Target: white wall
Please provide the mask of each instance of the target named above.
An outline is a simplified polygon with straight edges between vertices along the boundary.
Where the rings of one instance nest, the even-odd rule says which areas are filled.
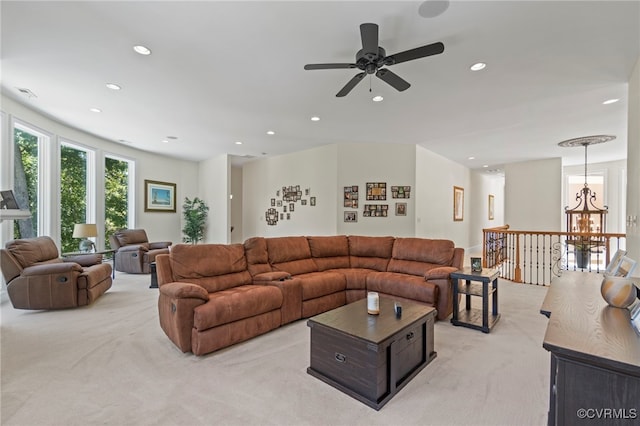
[[[504,216],[504,196],[505,180],[503,175],[491,175],[478,171],[473,171],[471,174],[471,186],[470,203],[471,207],[470,218],[470,223],[469,246],[477,250],[482,250],[483,229],[505,225]],[[493,195],[494,199],[494,220],[489,220],[489,195]]]
[[[229,226],[234,228],[233,232],[231,232],[230,239],[230,243],[243,243],[243,229],[242,224],[243,220],[242,216],[243,212],[242,196],[243,192],[242,188],[243,184],[242,172],[242,167],[238,166],[231,166],[231,194],[234,198],[230,198],[230,211]]]
[[[194,162],[179,160],[135,149],[129,146],[108,141],[72,128],[50,119],[3,96],[1,105],[6,118],[3,123],[2,144],[0,151],[0,188],[12,188],[12,159],[11,151],[12,138],[5,124],[13,117],[37,127],[53,135],[52,142],[57,144],[57,138],[62,138],[96,150],[97,158],[102,159],[106,153],[134,160],[136,165],[135,184],[136,199],[135,214],[135,227],[144,228],[152,241],[167,241],[180,242],[182,238],[181,231],[181,201],[187,192],[198,192],[198,164]],[[176,213],[168,213],[144,212],[144,179],[176,183]],[[4,221],[0,228],[2,243],[12,238],[12,221]],[[59,243],[59,225],[56,220],[52,220],[49,234]],[[52,191],[59,194],[59,183],[52,179]],[[104,200],[100,198],[97,202],[99,211],[104,208]],[[103,176],[98,175],[98,187],[103,187]],[[104,236],[100,236],[99,245]]]
[[[200,162],[199,165],[200,198],[205,202],[209,209],[204,239],[201,243],[218,243],[225,244],[229,242],[230,236],[230,227],[229,223],[230,211],[229,195],[231,192],[231,172],[227,153]],[[191,198],[199,193],[194,191]]]
[[[471,192],[470,170],[465,167],[416,145],[416,184],[415,213],[416,217],[415,232],[416,237],[450,239],[459,247],[468,248],[470,244],[469,236],[470,226],[470,214],[479,214],[476,206],[471,206],[469,197]],[[453,186],[465,188],[465,195],[463,221],[453,222]]]
[[[415,236],[415,204],[416,200],[415,183],[416,166],[415,157],[415,145],[369,144],[340,144],[337,149],[338,161],[338,182],[335,191],[337,210],[335,211],[337,224],[336,234],[359,235],[370,235]],[[359,190],[359,202],[357,212],[357,222],[344,223],[344,212],[356,210],[344,207],[344,187],[357,185]],[[387,200],[366,200],[366,182],[384,182],[387,186]],[[388,205],[388,217],[364,217],[363,213],[365,204],[376,205]],[[411,186],[410,199],[393,199],[391,190],[391,186]],[[396,203],[407,203],[406,216],[395,216]]]
[[[640,218],[640,57],[635,65],[629,80],[628,120],[627,159],[627,202],[626,215],[635,218],[635,223],[627,227],[627,247],[628,255],[632,258],[640,261]],[[640,275],[637,271],[634,275]]]
[[[604,193],[596,193],[596,199],[602,202],[602,204],[608,206],[607,223],[606,229],[608,233],[625,233],[625,219],[624,221],[626,194],[623,190],[626,174],[626,166],[627,162],[623,160],[618,161],[588,164],[586,169],[589,175],[594,174],[603,175],[605,179],[605,184]],[[584,165],[563,166],[563,207],[568,206],[573,209],[577,204],[575,191],[571,193],[566,184],[568,175],[579,175],[584,176]],[[566,220],[562,220],[562,230],[566,232]]]
[[[560,158],[506,164],[505,169],[505,223],[510,225],[510,229],[524,231],[560,231],[563,217],[562,194],[562,166]]]
[[[243,189],[242,193],[243,217],[243,240],[255,236],[320,235],[332,235],[336,233],[336,213],[337,207],[336,194],[338,170],[337,165],[337,145],[329,145],[295,153],[250,161],[243,166]],[[282,187],[300,185],[303,199],[307,199],[307,205],[302,206],[300,201],[296,202],[290,219],[278,220],[277,225],[271,226],[266,224],[265,213],[271,206],[270,199],[282,199],[275,194],[278,189],[282,196]],[[310,206],[310,197],[316,197],[316,206]],[[310,194],[305,196],[305,189],[310,189]],[[280,212],[284,211],[282,207],[275,207]]]

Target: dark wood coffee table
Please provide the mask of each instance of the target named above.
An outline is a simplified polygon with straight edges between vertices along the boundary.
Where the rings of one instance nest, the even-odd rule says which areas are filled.
[[[371,407],[378,410],[385,404],[403,387],[438,355],[434,350],[434,324],[437,311],[433,308],[413,302],[402,301],[402,315],[399,319],[395,316],[393,299],[380,297],[380,315],[368,315],[367,310],[367,300],[364,299],[316,316],[308,320],[311,336],[309,374],[327,383]]]

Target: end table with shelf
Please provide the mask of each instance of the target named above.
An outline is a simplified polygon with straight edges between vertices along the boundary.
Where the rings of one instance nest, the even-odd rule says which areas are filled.
[[[484,268],[479,272],[473,272],[470,267],[466,267],[458,271],[451,273],[451,277],[453,285],[453,315],[451,321],[452,325],[467,327],[489,333],[500,317],[498,310],[498,283],[499,271],[494,269],[488,269]],[[482,309],[471,308],[471,296],[481,297],[482,303]],[[461,294],[465,294],[465,304],[464,309],[460,309],[458,299]],[[489,313],[489,295],[491,295],[491,308],[491,313]]]

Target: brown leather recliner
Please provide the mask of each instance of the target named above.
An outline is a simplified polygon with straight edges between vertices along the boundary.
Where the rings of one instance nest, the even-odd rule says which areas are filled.
[[[60,259],[55,243],[50,237],[42,236],[37,238],[12,240],[6,243],[5,248],[0,250],[0,264],[7,286],[7,291],[12,305],[17,309],[58,309],[69,308],[91,304],[112,286],[112,268],[110,264],[102,262],[102,255],[98,254],[82,255]]]
[[[137,274],[143,273],[151,273],[150,264],[155,262],[155,257],[159,254],[168,254],[172,242],[149,242],[147,235],[144,229],[123,229],[116,232],[109,237],[111,248],[115,250],[115,268],[117,271]]]

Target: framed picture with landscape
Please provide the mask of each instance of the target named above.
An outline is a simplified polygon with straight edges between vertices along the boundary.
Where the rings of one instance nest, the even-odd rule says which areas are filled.
[[[145,190],[145,212],[176,212],[176,183],[171,183],[149,180],[144,180]]]

